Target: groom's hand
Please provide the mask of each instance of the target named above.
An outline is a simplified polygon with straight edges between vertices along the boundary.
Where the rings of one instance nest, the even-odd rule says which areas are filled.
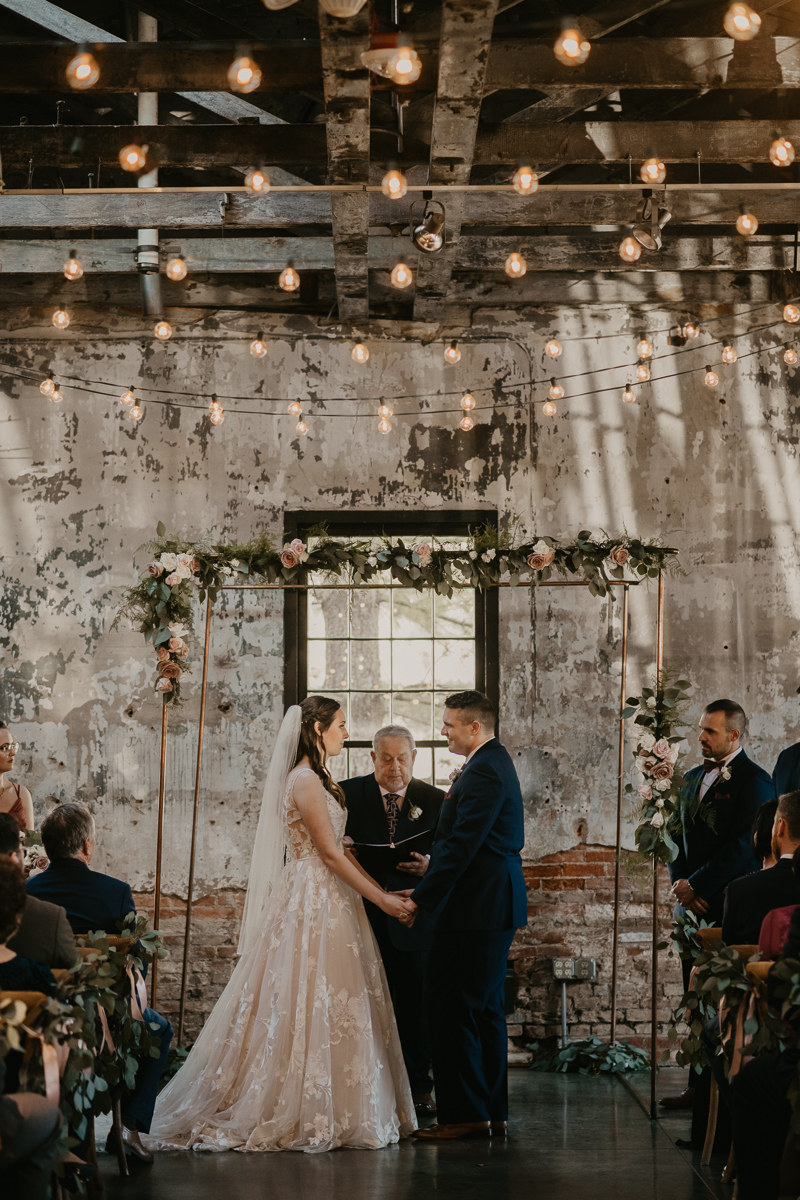
[[[422,877],[427,872],[430,861],[428,857],[417,852],[411,852],[411,861],[397,864],[397,869],[401,871]]]
[[[416,903],[409,899],[407,902],[407,910],[405,915],[400,918],[401,923],[405,924],[409,929],[413,926],[418,909]]]

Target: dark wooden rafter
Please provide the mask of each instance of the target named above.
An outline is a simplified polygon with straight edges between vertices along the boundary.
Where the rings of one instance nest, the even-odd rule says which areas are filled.
[[[468,184],[472,167],[486,72],[498,0],[444,0],[441,23],[438,80],[431,132],[429,182],[433,184]],[[445,299],[459,241],[465,198],[465,193],[453,193],[446,205],[446,245],[436,254],[419,253],[414,308],[415,319],[428,319],[441,315],[441,306]]]

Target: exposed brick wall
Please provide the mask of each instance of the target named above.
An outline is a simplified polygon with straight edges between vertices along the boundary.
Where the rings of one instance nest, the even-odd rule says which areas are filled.
[[[597,982],[568,984],[568,1025],[570,1038],[577,1039],[591,1033],[607,1040],[610,1029],[611,957],[613,920],[614,849],[580,844],[567,851],[550,855],[524,867],[529,896],[529,924],[518,933],[511,951],[517,978],[517,1010],[509,1019],[509,1034],[517,1048],[536,1040],[551,1049],[560,1031],[560,986],[553,979],[549,960],[555,957],[595,957],[598,969]],[[617,1036],[641,1045],[649,1045],[652,875],[649,866],[631,852],[622,853]],[[228,981],[233,965],[244,898],[242,890],[226,890],[196,899],[193,909],[193,929],[185,1023],[186,1041],[193,1040]],[[161,926],[171,956],[159,965],[158,1009],[177,1021],[182,966],[185,902],[173,896],[162,896]],[[659,1018],[663,1022],[681,993],[679,963],[659,953]],[[660,876],[661,941],[669,940],[671,907],[666,870]],[[152,919],[153,893],[136,894],[136,905]]]

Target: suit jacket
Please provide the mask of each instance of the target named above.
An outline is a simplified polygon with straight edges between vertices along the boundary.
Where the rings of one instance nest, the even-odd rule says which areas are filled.
[[[76,963],[78,957],[73,934],[63,907],[28,895],[20,926],[8,943],[9,948],[21,956],[35,960],[53,969],[70,968]]]
[[[731,778],[726,781],[719,776],[706,793],[698,811],[699,790],[704,774],[702,765],[686,773],[681,818],[681,833],[675,839],[679,846],[678,856],[669,866],[671,881],[686,878],[697,894],[709,904],[709,912],[705,919],[718,923],[722,916],[725,888],[733,880],[757,871],[759,866],[750,845],[751,830],[757,812],[762,804],[774,798],[774,787],[771,777],[751,760],[743,749],[730,763]]]
[[[122,881],[92,870],[79,859],[54,859],[41,874],[28,879],[26,886],[30,895],[62,906],[66,911],[67,918],[74,934],[79,935],[102,929],[107,933],[115,934],[119,932],[119,923],[135,909],[130,886]]]
[[[775,796],[779,796],[792,791],[800,789],[800,743],[797,743],[780,752],[774,768],[772,776],[775,788]]]
[[[430,869],[414,890],[412,898],[424,911],[432,912],[445,900],[438,917],[437,930],[506,930],[527,925],[527,899],[520,854],[524,841],[523,802],[518,778],[510,755],[495,737],[476,750],[443,800]]]
[[[342,781],[341,786],[345,794],[347,813],[346,835],[352,838],[360,865],[386,890],[395,891],[413,887],[415,876],[395,870],[395,853],[381,848],[389,839],[387,818],[379,786],[373,774]],[[413,777],[408,786],[395,833],[395,846],[409,838],[415,839],[407,843],[409,856],[412,849],[423,854],[431,854],[435,830],[444,794],[442,790]],[[427,914],[409,929],[394,918],[387,918],[387,925],[393,945],[400,950],[423,950],[427,948],[432,934],[432,921]],[[411,807],[422,809],[421,816],[414,821],[409,818]],[[369,901],[365,903],[371,922],[375,916],[374,906]]]
[[[792,869],[792,860],[782,858],[771,868],[758,870],[754,873],[732,881],[726,888],[722,924],[722,939],[727,945],[744,944],[758,944],[762,923],[770,911],[800,903],[800,890]]]

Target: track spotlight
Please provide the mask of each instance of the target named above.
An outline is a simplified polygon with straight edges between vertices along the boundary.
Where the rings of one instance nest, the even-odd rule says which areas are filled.
[[[660,250],[662,246],[662,231],[672,214],[665,208],[660,208],[657,201],[650,195],[644,195],[637,208],[636,221],[632,230],[632,237],[648,250]]]
[[[567,66],[580,65],[585,62],[588,57],[591,48],[590,43],[583,38],[578,28],[569,25],[565,21],[565,26],[554,46],[554,53],[559,62]]]
[[[415,82],[421,75],[422,63],[409,38],[396,34],[373,34],[370,49],[361,53],[361,64],[380,76],[401,85]]]
[[[411,206],[409,216],[412,232],[412,242],[421,250],[426,253],[434,253],[440,251],[445,243],[445,222],[446,216],[444,206],[438,201],[426,201],[421,220],[415,224],[412,215],[415,201]],[[437,204],[441,211],[431,210],[430,204]]]
[[[734,40],[749,41],[759,33],[761,25],[761,17],[745,3],[732,3],[728,9],[723,20],[723,25],[726,32]]]
[[[389,77],[396,83],[401,85],[412,83],[419,79],[422,69],[422,63],[417,53],[406,39],[400,39],[407,44],[400,44],[388,64]]]

